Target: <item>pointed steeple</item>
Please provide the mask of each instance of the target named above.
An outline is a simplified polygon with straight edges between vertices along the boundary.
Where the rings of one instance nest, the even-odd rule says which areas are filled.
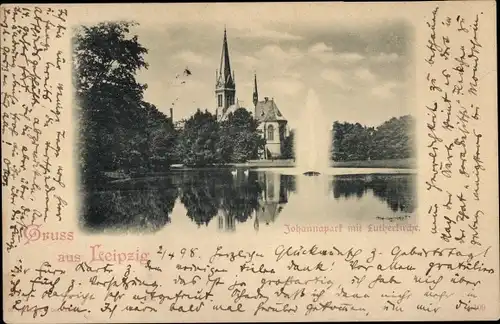
[[[257,81],[256,74],[254,74],[254,82],[253,99],[254,107],[256,107],[258,102],[258,94]]]
[[[226,28],[224,26],[224,33],[221,57],[220,66],[218,71],[216,71],[216,82],[215,87],[216,107],[217,116],[225,116],[228,108],[235,104],[236,92],[235,74],[231,69],[230,62]]]
[[[233,87],[234,82],[231,73],[231,71],[229,53],[226,28],[224,28],[223,46],[222,49],[220,65],[219,73],[220,73],[219,77],[219,81],[221,81],[224,85],[229,87]]]

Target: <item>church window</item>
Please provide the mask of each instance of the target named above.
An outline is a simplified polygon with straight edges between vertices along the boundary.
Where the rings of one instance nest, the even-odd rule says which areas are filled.
[[[269,125],[268,128],[268,136],[267,136],[269,141],[273,141],[274,139],[274,129],[273,125]]]
[[[218,106],[221,107],[222,107],[222,103],[223,97],[222,99],[222,94],[219,94],[218,97]]]

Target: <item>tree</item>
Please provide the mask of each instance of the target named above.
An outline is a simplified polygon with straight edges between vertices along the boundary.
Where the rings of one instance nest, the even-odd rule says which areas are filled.
[[[228,119],[221,123],[219,143],[222,155],[221,160],[225,162],[244,162],[251,159],[257,159],[259,150],[263,148],[265,143],[257,128],[259,124],[245,108],[239,108],[228,115]]]
[[[295,131],[291,130],[289,136],[285,138],[283,146],[283,150],[282,157],[285,159],[294,159],[295,157]]]
[[[175,129],[171,119],[157,109],[153,104],[145,103],[145,108],[147,120],[144,137],[147,137],[147,147],[152,169],[158,171],[162,171],[169,168],[169,166],[177,160],[177,153],[175,148],[178,137],[178,133]]]
[[[143,58],[148,50],[139,44],[137,36],[129,36],[130,28],[137,24],[128,22],[107,22],[88,27],[83,25],[76,33],[74,37],[74,81],[78,103],[78,115],[80,123],[80,141],[79,146],[81,157],[80,163],[84,183],[98,182],[102,177],[103,172],[127,166],[132,151],[134,162],[144,160],[145,150],[145,140],[140,135],[146,122],[143,104],[143,92],[146,86],[137,82],[135,78],[136,73],[139,69],[149,67]]]
[[[370,150],[371,141],[370,137],[371,135],[369,130],[364,126],[358,123],[354,124],[348,123],[341,123],[335,122],[333,126],[334,135],[333,136],[333,147],[332,151],[333,159],[343,161],[364,160],[368,159],[368,154]]]
[[[392,118],[376,128],[364,126],[358,123],[354,124],[345,122],[344,123],[334,122],[333,126],[332,147],[332,158],[334,161],[375,160],[396,159],[409,158],[413,156],[414,150],[415,132],[414,130],[415,122],[412,116],[408,115],[397,118]]]
[[[414,140],[415,136],[414,129],[414,118],[408,115],[397,118],[392,118],[381,125],[375,130],[373,137],[373,142],[374,146],[373,153],[373,159],[396,159],[412,157],[414,152]]]
[[[178,145],[178,150],[180,154],[182,163],[188,166],[205,166],[217,164],[221,162],[222,148],[218,145],[219,141],[219,125],[216,119],[216,117],[206,110],[203,113],[199,108],[195,114],[186,120],[183,131],[179,138]]]

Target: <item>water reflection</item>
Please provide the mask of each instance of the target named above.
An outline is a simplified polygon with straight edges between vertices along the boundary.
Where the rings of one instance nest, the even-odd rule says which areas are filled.
[[[290,192],[296,192],[295,183],[295,177],[288,175],[284,175],[276,173],[266,172],[255,173],[258,175],[258,183],[262,186],[262,190],[259,194],[259,198],[258,200],[259,204],[255,214],[256,216],[254,222],[254,227],[257,231],[261,223],[268,225],[276,220],[277,216],[281,213],[284,207],[288,202],[288,197]]]
[[[285,218],[292,216],[293,211],[284,212],[291,196],[296,193],[296,176],[282,174],[271,172],[245,172],[241,170],[234,172],[225,169],[176,172],[167,176],[110,183],[107,187],[84,194],[82,204],[83,223],[86,228],[97,231],[102,230],[123,229],[143,231],[147,230],[154,231],[167,226],[176,226],[182,217],[187,217],[193,225],[199,228],[207,226],[215,221],[217,230],[231,232],[236,230],[237,224],[250,223],[257,232],[261,226],[272,226],[283,213]],[[348,205],[342,202],[355,199],[361,204],[373,204],[372,200],[368,199],[367,195],[375,196],[387,206],[386,210],[388,215],[398,212],[413,213],[417,207],[413,188],[415,179],[413,175],[350,175],[332,177],[330,182],[333,196],[323,198],[336,204],[336,208],[345,209],[349,214]],[[307,193],[302,197],[299,192],[293,199],[307,201]],[[310,222],[314,223],[314,215],[308,215]],[[331,221],[335,221],[333,212]]]
[[[208,225],[212,218],[217,215],[220,203],[223,179],[220,174],[213,174],[209,172],[204,172],[195,171],[188,173],[180,174],[180,200],[185,207],[187,212],[187,216],[195,223],[199,226],[202,225]]]
[[[415,176],[406,174],[399,174],[395,175],[343,175],[335,176],[332,182],[332,189],[334,198],[338,199],[342,197],[347,198],[354,197],[361,198],[370,191],[379,199],[387,204],[394,213],[399,211],[408,213],[412,213],[416,210],[415,181]]]
[[[82,193],[82,198],[81,209],[83,216],[83,226],[90,230],[98,231],[110,229],[122,230],[156,231],[172,221],[170,217],[178,195],[178,191],[172,178],[167,178],[160,181],[150,181],[140,180],[114,183],[111,185],[92,192],[86,192]]]

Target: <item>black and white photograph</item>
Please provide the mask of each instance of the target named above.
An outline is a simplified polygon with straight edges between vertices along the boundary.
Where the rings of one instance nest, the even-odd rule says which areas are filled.
[[[75,97],[74,112],[78,121],[77,156],[80,195],[79,220],[82,229],[91,233],[114,232],[154,233],[160,231],[198,231],[214,235],[234,232],[251,234],[274,230],[286,232],[292,226],[307,228],[322,226],[354,230],[358,226],[374,226],[378,224],[416,224],[417,220],[414,84],[415,74],[413,26],[403,20],[383,20],[367,24],[341,23],[283,23],[240,16],[240,20],[221,16],[210,20],[151,25],[139,20],[102,22],[76,26],[73,30],[73,76]]]

